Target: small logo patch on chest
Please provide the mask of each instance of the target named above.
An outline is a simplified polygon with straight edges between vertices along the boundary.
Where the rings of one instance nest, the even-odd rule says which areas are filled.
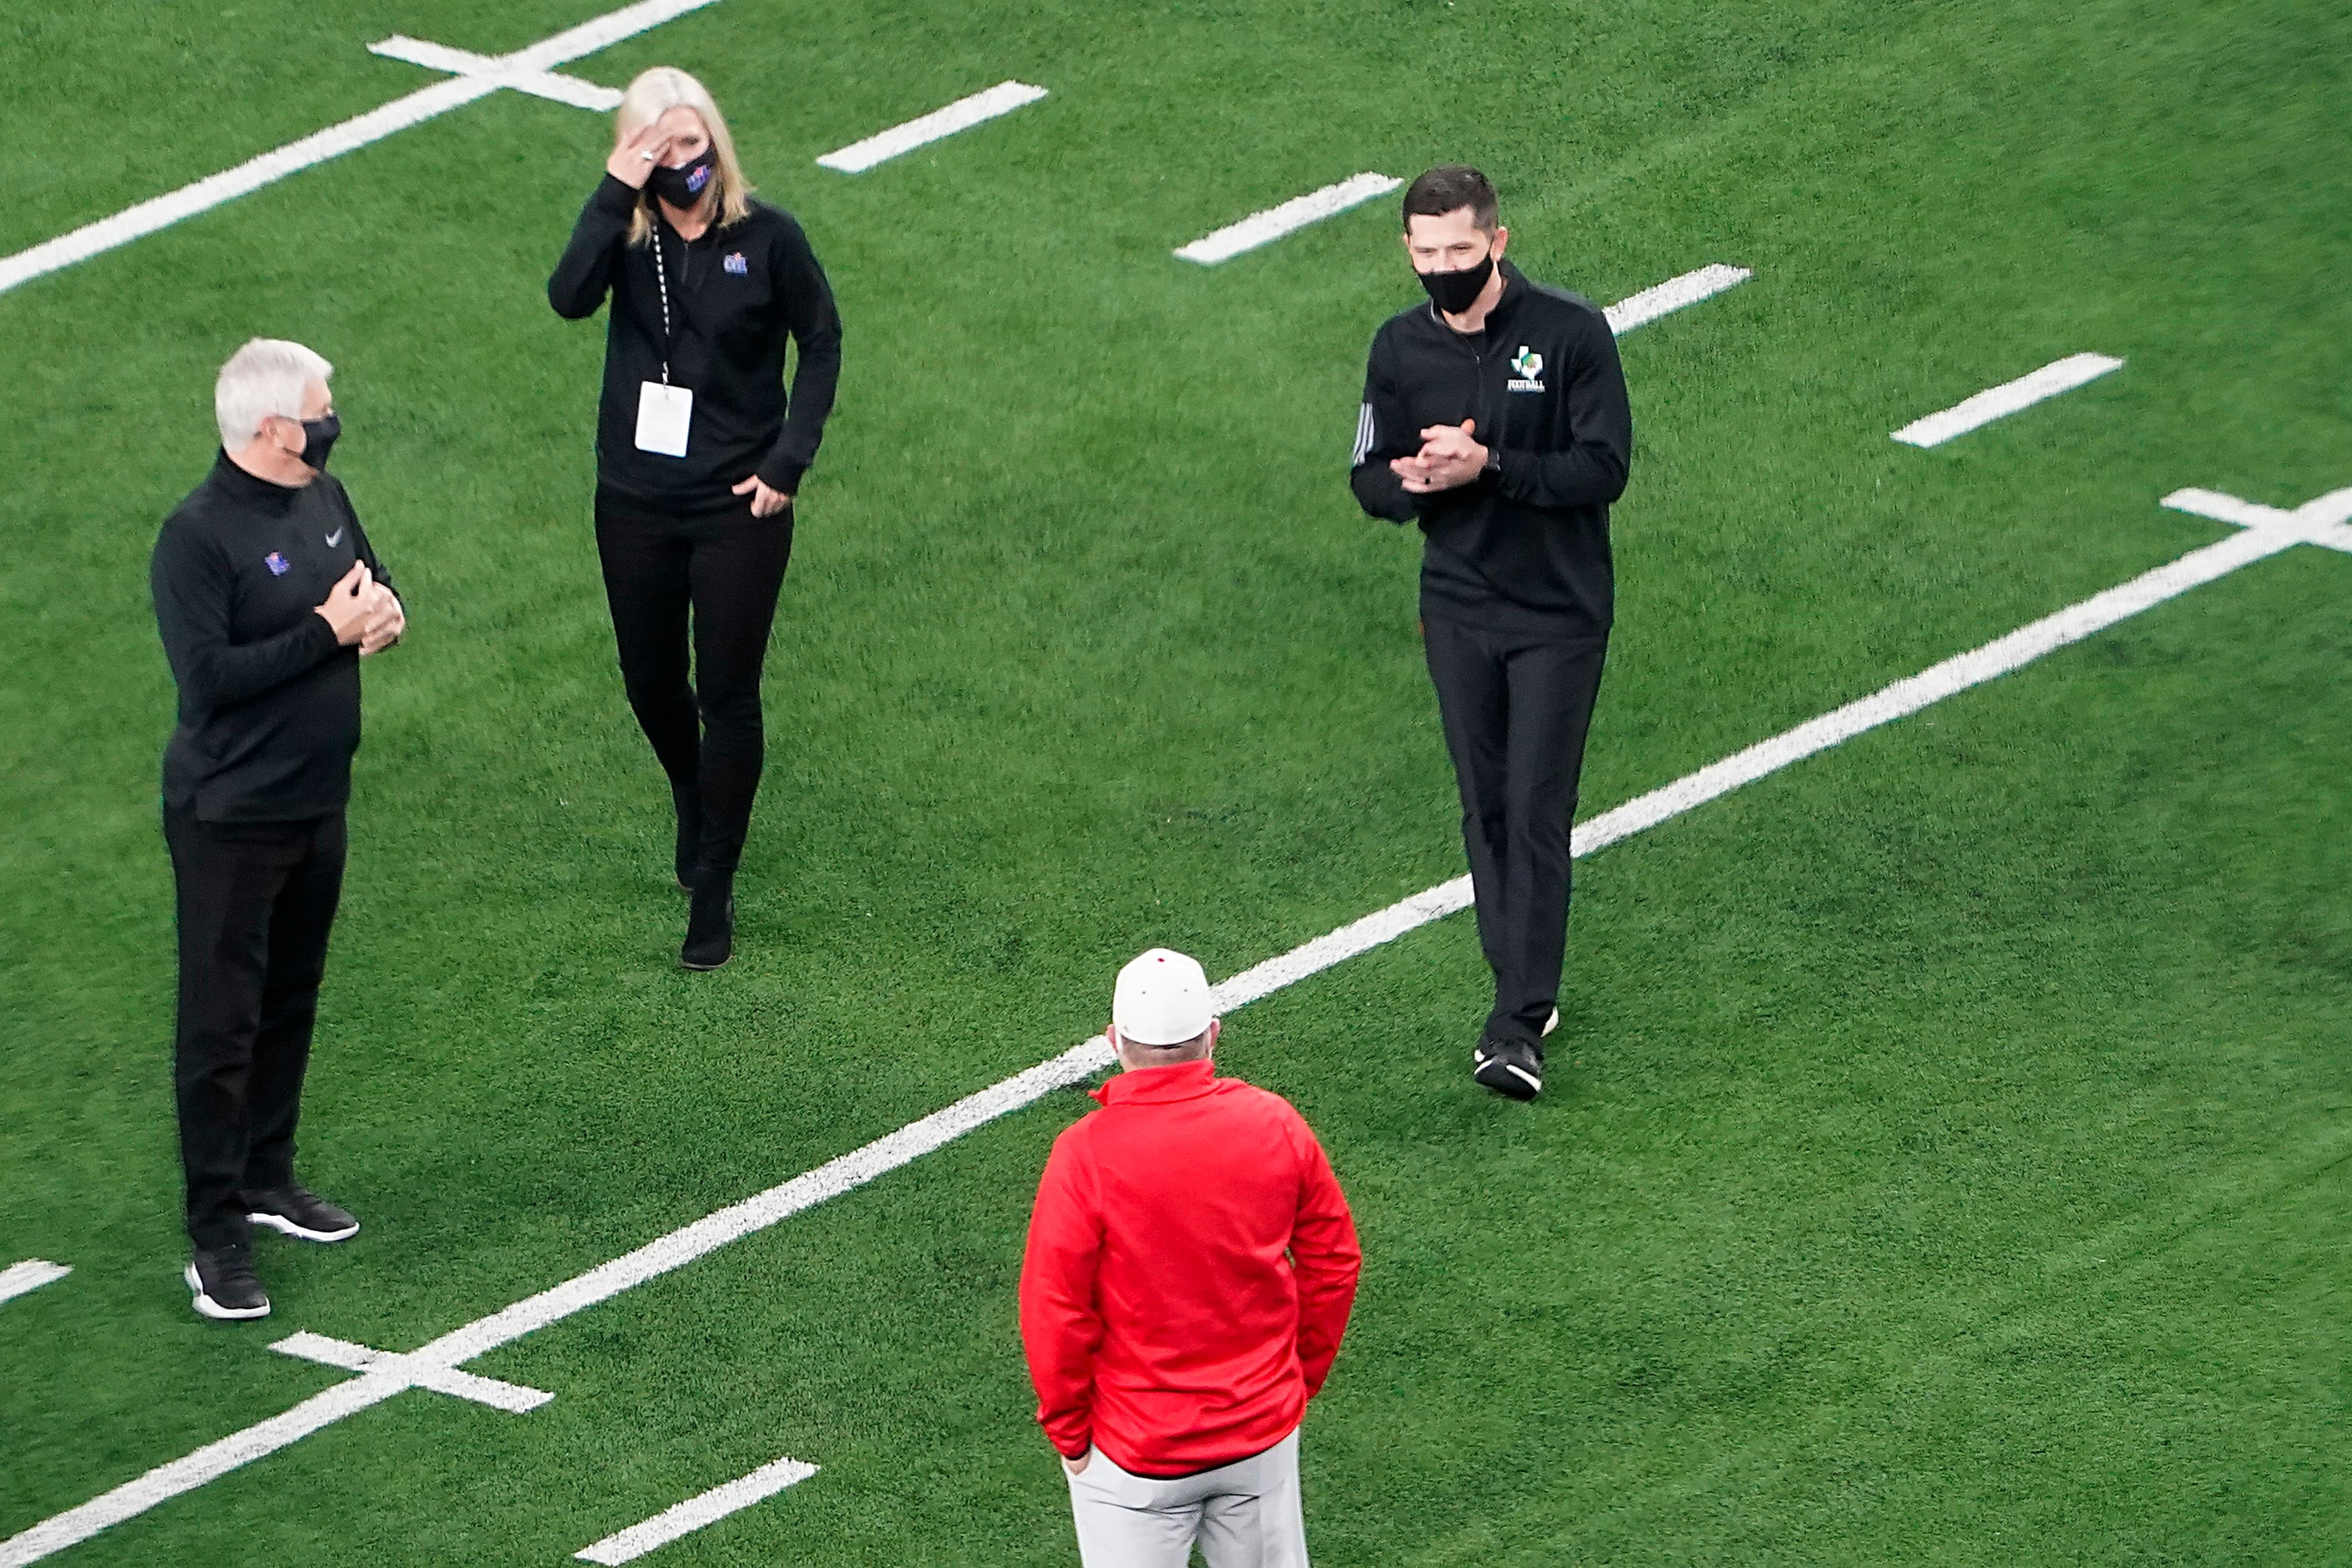
[[[1514,393],[1543,393],[1546,389],[1540,378],[1545,365],[1543,356],[1523,343],[1509,363],[1517,374],[1507,383],[1507,390]]]
[[[265,558],[265,563],[273,576],[282,576],[290,570],[290,563],[281,552],[272,551]]]
[[[730,275],[746,276],[749,270],[747,258],[743,253],[737,252],[727,255],[722,263],[723,270]]]

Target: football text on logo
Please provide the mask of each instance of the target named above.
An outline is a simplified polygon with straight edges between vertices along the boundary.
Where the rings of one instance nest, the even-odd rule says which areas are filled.
[[[1507,382],[1507,390],[1516,393],[1542,393],[1546,389],[1540,378],[1545,363],[1543,357],[1523,343],[1509,363],[1517,374]]]
[[[722,265],[724,271],[731,275],[743,276],[748,274],[748,263],[743,252],[735,252],[725,256]]]
[[[273,576],[281,576],[290,570],[290,563],[279,552],[272,551],[265,558],[265,563]]]

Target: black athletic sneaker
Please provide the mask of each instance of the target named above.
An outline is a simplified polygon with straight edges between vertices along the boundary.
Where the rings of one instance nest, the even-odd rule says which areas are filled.
[[[706,873],[693,891],[688,931],[680,952],[681,966],[691,971],[709,971],[724,965],[730,960],[736,905],[731,894],[731,878]]]
[[[356,1234],[360,1227],[355,1216],[298,1184],[265,1191],[247,1190],[241,1194],[250,1224],[270,1227],[294,1238],[320,1243],[338,1243]]]
[[[1474,1051],[1474,1079],[1484,1087],[1515,1100],[1532,1100],[1541,1092],[1543,1062],[1540,1047],[1530,1042],[1482,1038]]]
[[[252,1269],[250,1245],[240,1243],[216,1248],[194,1250],[183,1277],[193,1293],[193,1308],[199,1315],[220,1321],[241,1321],[268,1317],[272,1308]]]

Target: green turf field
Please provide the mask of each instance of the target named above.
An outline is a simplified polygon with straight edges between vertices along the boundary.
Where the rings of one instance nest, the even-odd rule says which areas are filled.
[[[2185,485],[2287,508],[2352,483],[2350,11],[2324,0],[1958,3],[916,0],[840,8],[726,0],[564,68],[609,87],[657,62],[704,76],[764,194],[799,215],[832,275],[848,330],[840,406],[807,487],[767,685],[771,757],[729,970],[682,974],[663,784],[622,700],[587,521],[602,328],[558,321],[541,289],[607,145],[603,116],[505,91],[0,297],[8,481],[0,493],[0,1265],[42,1257],[75,1272],[0,1307],[0,1540],[345,1380],[265,1347],[298,1329],[405,1352],[1042,1060],[1100,1027],[1118,962],[1165,942],[1226,975],[1461,871],[1456,805],[1413,626],[1414,539],[1360,516],[1344,482],[1367,341],[1411,300],[1389,198],[1208,269],[1169,252],[1244,215],[1359,172],[1484,165],[1528,271],[1607,301],[1713,261],[1754,279],[1626,337],[1639,447],[1616,527],[1621,616],[1584,781],[1588,816],[2231,532],[2156,503]],[[1234,1015],[1220,1060],[1297,1101],[1330,1148],[1367,1251],[1355,1327],[1305,1437],[1309,1537],[1325,1564],[2352,1563],[2352,556],[2303,546],[1585,860],[1550,1093],[1531,1108],[1490,1100],[1465,1070],[1487,984],[1466,915],[1432,925]],[[1061,1091],[905,1169],[483,1358],[469,1370],[556,1394],[530,1415],[407,1392],[58,1554],[78,1563],[542,1564],[786,1454],[819,1474],[646,1559],[669,1565],[1075,1563],[1063,1484],[1030,1419],[1013,1301],[1028,1196],[1052,1136],[1087,1103]],[[232,1327],[188,1312],[169,1089],[172,910],[154,782],[172,699],[145,594],[155,524],[210,460],[213,370],[254,333],[300,338],[337,363],[341,473],[409,597],[408,644],[371,665],[350,874],[305,1114],[305,1176],[367,1224],[345,1248],[257,1243],[276,1316]],[[394,32],[495,55],[587,19],[607,0],[237,2],[0,15],[8,255],[436,80],[363,47]],[[1887,439],[1904,423],[2079,350],[2125,357],[2126,370],[1928,452]],[[1050,98],[853,178],[816,155],[1008,78]]]

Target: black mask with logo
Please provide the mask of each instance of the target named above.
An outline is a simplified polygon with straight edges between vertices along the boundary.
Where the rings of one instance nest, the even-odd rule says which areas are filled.
[[[1458,315],[1469,310],[1485,289],[1495,268],[1495,260],[1491,251],[1474,267],[1449,271],[1417,273],[1422,284],[1437,308],[1445,313]]]
[[[303,463],[314,470],[323,470],[331,449],[341,433],[341,424],[338,416],[331,413],[320,418],[299,421],[305,438],[300,457]]]
[[[715,147],[707,147],[697,158],[684,167],[675,168],[658,164],[649,174],[646,186],[658,198],[677,209],[689,211],[698,205],[715,180],[717,163]]]

